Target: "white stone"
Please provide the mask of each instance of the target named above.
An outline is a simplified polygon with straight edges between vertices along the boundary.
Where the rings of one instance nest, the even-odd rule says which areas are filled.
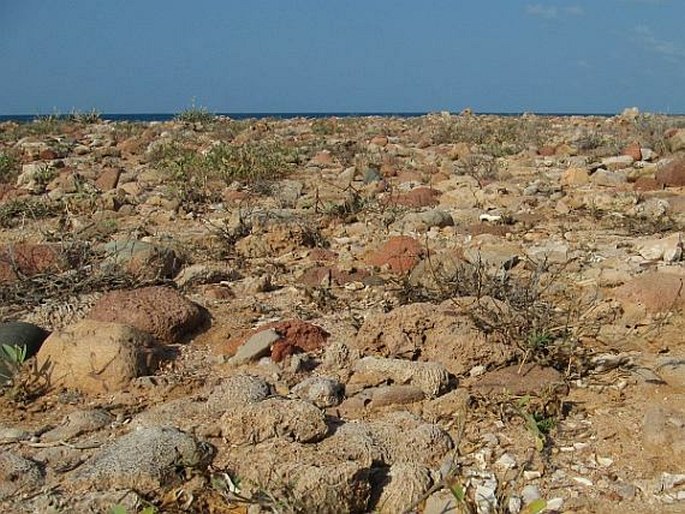
[[[648,260],[655,261],[662,260],[666,262],[676,262],[682,259],[683,251],[683,238],[682,233],[678,232],[667,237],[658,239],[650,239],[642,241],[637,248],[638,253],[644,258]]]

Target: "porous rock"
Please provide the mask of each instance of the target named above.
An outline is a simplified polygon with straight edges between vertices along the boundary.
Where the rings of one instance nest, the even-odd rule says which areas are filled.
[[[328,452],[319,445],[291,443],[282,439],[272,439],[255,446],[245,446],[232,449],[226,456],[228,460],[225,465],[236,472],[246,485],[242,494],[253,494],[265,489],[276,497],[286,499],[290,504],[295,505],[303,512],[315,512],[325,514],[336,514],[346,512],[367,512],[371,492],[370,475],[371,461],[342,459]],[[258,484],[258,488],[251,488],[251,484]]]
[[[9,451],[0,451],[0,501],[8,498],[22,491],[27,492],[40,486],[44,480],[44,475],[37,463],[24,458]]]
[[[393,514],[400,512],[405,512],[424,496],[433,484],[433,480],[429,469],[409,463],[399,463],[390,467],[382,476],[382,488],[376,504],[379,513]]]
[[[340,404],[344,391],[344,385],[337,380],[331,378],[318,376],[313,376],[307,378],[296,385],[291,390],[292,394],[301,399],[311,402],[318,407],[323,408],[332,407]]]
[[[367,383],[373,385],[389,379],[394,383],[414,385],[430,398],[436,397],[447,388],[449,377],[448,372],[442,364],[435,362],[421,362],[387,358],[365,357],[360,359],[354,364],[353,371],[352,383]]]
[[[46,367],[52,384],[80,390],[89,393],[98,393],[115,390],[125,387],[131,379],[148,373],[155,368],[158,358],[158,349],[150,335],[127,325],[89,320],[85,320],[52,333],[45,341],[37,356],[38,369]]]
[[[322,439],[329,432],[323,412],[311,403],[300,400],[290,400],[283,398],[275,397],[266,399],[257,403],[248,403],[225,413],[219,421],[222,435],[234,444],[253,444],[277,437],[281,437],[298,442],[313,442]]]
[[[272,388],[263,378],[250,375],[241,374],[231,376],[224,379],[210,391],[207,401],[207,406],[210,411],[217,412],[225,412],[248,404],[260,402],[272,394]]]
[[[113,421],[114,417],[106,411],[102,409],[93,409],[91,410],[77,410],[72,412],[67,415],[59,426],[46,432],[41,435],[41,442],[66,441],[79,435],[101,429]]]
[[[201,469],[207,464],[212,455],[211,447],[198,441],[186,433],[172,427],[148,427],[135,430],[121,437],[108,446],[102,449],[83,465],[75,470],[71,476],[71,482],[78,487],[99,489],[103,490],[115,487],[131,488],[141,492],[156,492],[161,488],[173,485],[179,481],[179,470],[185,467]]]
[[[467,316],[460,314],[459,309],[425,303],[415,303],[399,307],[390,312],[369,316],[350,345],[366,355],[400,358],[411,360],[417,358],[423,361],[432,361],[442,364],[451,374],[462,375],[476,365],[500,365],[512,358],[514,349],[494,338],[487,338],[478,330]]]
[[[87,317],[93,320],[127,324],[151,334],[161,342],[172,343],[179,341],[195,332],[202,324],[206,318],[205,311],[198,305],[192,302],[176,291],[170,288],[158,286],[153,286],[132,290],[112,291],[102,296],[97,302]]]

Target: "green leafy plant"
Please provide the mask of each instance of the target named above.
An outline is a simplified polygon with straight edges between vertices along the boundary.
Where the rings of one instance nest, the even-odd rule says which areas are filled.
[[[19,372],[26,359],[26,353],[27,349],[25,345],[2,344],[0,347],[0,380],[3,382],[11,381],[14,376]]]

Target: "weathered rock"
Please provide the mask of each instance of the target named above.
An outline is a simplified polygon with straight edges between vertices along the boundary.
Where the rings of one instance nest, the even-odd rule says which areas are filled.
[[[265,324],[242,341],[238,340],[229,341],[228,345],[229,349],[236,348],[237,352],[254,337],[255,344],[268,340],[271,350],[271,359],[275,362],[280,362],[286,357],[298,352],[311,352],[323,349],[330,334],[319,326],[300,320],[294,319]],[[262,332],[268,332],[263,336],[258,336]],[[260,350],[259,355],[267,352]]]
[[[266,399],[257,403],[247,403],[243,405],[225,413],[219,421],[222,435],[234,444],[253,444],[277,437],[283,437],[289,440],[306,443],[321,440],[326,436],[328,429],[323,412],[311,403],[300,400],[290,400],[283,398],[275,397]]]
[[[211,391],[208,397],[207,404],[208,409],[213,412],[225,412],[248,404],[260,402],[272,394],[272,387],[262,378],[249,375],[233,375],[222,380],[220,384],[214,387]]]
[[[259,358],[271,353],[273,344],[281,338],[280,334],[273,329],[268,329],[258,332],[253,335],[243,343],[233,357],[228,361],[232,364],[237,366]]]
[[[47,367],[52,385],[76,389],[89,393],[98,393],[116,390],[126,386],[131,379],[148,373],[155,368],[157,360],[157,349],[150,335],[127,325],[89,320],[85,320],[53,333],[46,339],[37,356],[38,368]]]
[[[98,452],[87,462],[72,473],[70,477],[72,483],[83,488],[107,489],[117,487],[134,489],[141,492],[151,493],[179,482],[179,470],[186,468],[201,469],[208,464],[212,454],[211,447],[204,443],[199,442],[191,436],[177,429],[170,427],[148,427],[132,431]]]
[[[378,512],[390,514],[405,512],[424,496],[433,484],[433,480],[430,472],[427,468],[407,463],[399,463],[390,467],[382,479],[384,483],[377,504]]]
[[[65,417],[60,426],[54,428],[46,432],[41,435],[41,442],[66,441],[82,434],[98,430],[106,426],[114,421],[114,417],[106,411],[102,409],[94,409],[92,410],[77,410],[70,413]]]
[[[115,241],[105,244],[103,248],[106,253],[105,263],[111,263],[122,267],[127,271],[140,279],[153,280],[164,278],[170,278],[178,272],[181,264],[181,260],[172,249],[143,241],[131,240]]]
[[[310,352],[322,349],[325,345],[330,334],[320,327],[314,324],[295,319],[275,323],[273,327],[281,336],[272,348],[272,360],[278,362],[287,356],[299,351],[304,352]]]
[[[424,422],[419,418],[407,412],[393,412],[383,417],[369,422],[350,422],[339,427],[332,436],[327,438],[319,444],[320,449],[335,455],[344,460],[368,459],[388,465],[399,463],[407,463],[430,467],[438,467],[441,461],[453,447],[453,442],[449,435],[437,425]]]
[[[31,276],[43,273],[58,273],[70,267],[65,257],[60,251],[59,245],[45,244],[17,243],[0,247],[0,283],[15,282],[23,276]]]
[[[625,303],[633,304],[642,308],[648,313],[665,312],[674,308],[679,308],[685,304],[685,277],[680,275],[661,272],[650,272],[639,275],[628,282],[614,289],[610,293],[613,297]]]
[[[99,299],[87,317],[93,320],[127,324],[153,335],[161,342],[170,343],[177,342],[193,334],[202,325],[206,318],[206,313],[201,307],[190,301],[173,289],[157,286],[153,286],[134,290],[124,291],[115,291],[107,293]]]
[[[413,385],[422,391],[426,396],[431,398],[437,396],[447,388],[449,380],[448,372],[442,364],[435,362],[421,362],[396,359],[369,357],[364,357],[356,362],[353,367],[354,373],[350,383],[376,385],[390,379],[393,383]]]
[[[680,187],[685,185],[685,157],[677,157],[658,167],[654,177],[658,183],[663,186]]]
[[[568,391],[568,387],[565,383],[563,375],[555,369],[548,367],[543,367],[533,364],[526,364],[522,366],[515,365],[486,373],[474,380],[470,386],[471,390],[475,391],[483,395],[488,396],[495,394],[503,394],[519,396],[528,395],[540,395],[552,390],[556,391],[563,390]]]
[[[300,399],[308,401],[320,408],[326,408],[339,405],[342,399],[344,392],[344,385],[337,380],[326,377],[314,376],[305,379],[293,387],[291,393]]]
[[[411,270],[419,261],[424,254],[424,250],[420,243],[413,238],[406,236],[397,236],[391,238],[368,256],[367,261],[370,265],[379,267],[388,266],[390,270],[396,273],[405,273]]]
[[[0,452],[0,501],[9,498],[21,492],[28,492],[40,486],[44,481],[44,475],[37,463],[5,450]]]
[[[683,240],[682,233],[678,232],[663,238],[655,239],[649,239],[640,241],[637,247],[638,252],[643,258],[654,261],[662,260],[666,262],[675,262],[681,260],[683,253]]]
[[[514,349],[494,338],[486,338],[473,324],[468,318],[459,314],[456,309],[424,303],[415,303],[394,309],[391,313],[369,316],[360,329],[356,338],[350,343],[351,347],[360,350],[363,354],[397,358],[414,359],[433,361],[441,364],[451,373],[458,375],[464,374],[474,366],[479,365],[493,366],[501,364],[512,358]]]
[[[259,494],[260,490],[267,490],[277,498],[283,498],[289,505],[296,505],[303,512],[314,512],[324,514],[338,514],[344,512],[367,512],[371,489],[371,462],[367,459],[348,460],[340,458],[319,445],[290,443],[282,439],[273,439],[257,445],[234,448],[227,457],[228,461],[225,465],[234,470],[242,479],[243,494]]]

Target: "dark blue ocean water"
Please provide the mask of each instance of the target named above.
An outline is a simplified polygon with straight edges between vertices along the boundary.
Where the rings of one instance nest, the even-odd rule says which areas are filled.
[[[238,120],[247,119],[264,119],[268,118],[277,119],[308,118],[353,117],[381,116],[386,117],[414,117],[425,116],[428,112],[318,112],[316,113],[215,113],[219,115]],[[178,114],[174,113],[130,113],[126,114],[116,113],[105,113],[100,115],[103,120],[140,122],[163,121],[171,120]],[[0,122],[7,121],[29,122],[37,118],[37,115],[22,114],[24,115],[0,115]],[[612,116],[616,113],[540,113],[541,116],[598,116],[607,117]],[[504,116],[519,116],[524,113],[477,113]]]

